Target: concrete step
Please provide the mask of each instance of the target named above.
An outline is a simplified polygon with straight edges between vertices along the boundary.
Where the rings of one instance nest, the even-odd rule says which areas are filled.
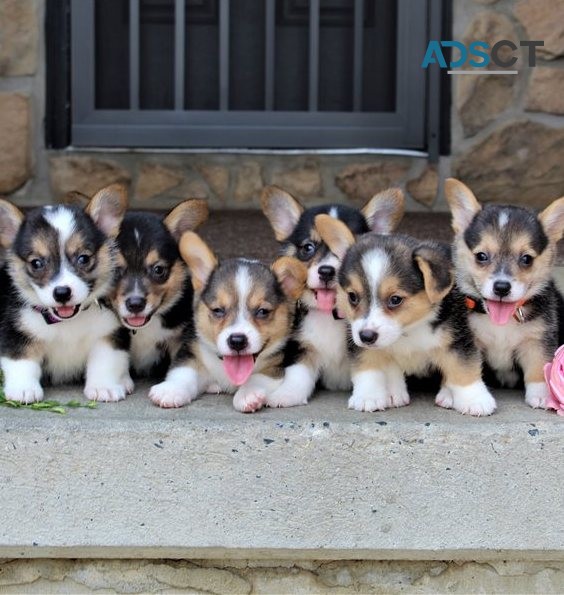
[[[373,414],[348,411],[345,394],[319,393],[309,406],[244,415],[233,411],[229,396],[207,396],[180,410],[162,410],[149,404],[143,384],[132,397],[118,404],[102,404],[95,410],[75,409],[62,416],[44,411],[0,408],[0,494],[3,520],[0,524],[0,557],[185,558],[440,559],[476,560],[509,559],[564,559],[564,519],[561,508],[563,479],[564,419],[551,412],[531,410],[516,391],[499,391],[499,412],[481,420],[434,407],[431,395],[415,395],[410,407]],[[79,387],[48,390],[48,397],[64,401],[81,396]]]

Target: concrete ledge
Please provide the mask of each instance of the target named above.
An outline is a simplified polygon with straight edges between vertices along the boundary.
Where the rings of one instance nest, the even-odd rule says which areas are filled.
[[[346,410],[346,395],[320,393],[309,406],[243,416],[232,409],[229,396],[206,396],[182,410],[164,411],[150,405],[142,389],[123,403],[102,405],[96,410],[77,409],[63,416],[41,411],[0,409],[0,493],[3,519],[0,525],[0,557],[192,558],[429,559],[489,560],[496,559],[564,559],[564,520],[561,509],[563,479],[564,420],[551,413],[529,409],[515,392],[499,393],[499,412],[490,418],[474,419],[434,407],[430,396],[415,396],[411,407],[377,414],[364,414]],[[77,387],[49,392],[49,397],[67,400],[81,394]]]

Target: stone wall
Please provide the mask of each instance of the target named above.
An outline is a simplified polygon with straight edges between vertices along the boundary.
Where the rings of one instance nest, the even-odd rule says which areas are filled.
[[[557,0],[465,0],[453,3],[455,40],[544,39],[545,47],[538,50],[537,68],[526,68],[525,50],[519,60],[517,76],[453,76],[452,135],[452,155],[441,158],[438,167],[428,166],[424,158],[370,155],[305,155],[178,153],[170,152],[46,151],[43,132],[45,81],[43,25],[44,0],[0,0],[0,191],[22,205],[33,205],[63,199],[69,189],[90,193],[105,184],[117,181],[128,183],[134,206],[148,208],[165,208],[189,196],[208,198],[211,208],[255,208],[261,186],[273,183],[286,187],[311,205],[328,199],[359,204],[386,185],[401,185],[408,193],[408,210],[446,209],[439,191],[443,177],[455,175],[468,182],[482,200],[511,202],[541,207],[564,193],[564,2]]]
[[[537,49],[537,67],[527,68],[528,54],[526,48],[514,54],[520,58],[514,67],[519,71],[518,75],[460,76],[453,77],[452,142],[451,173],[469,184],[479,197],[484,200],[543,207],[550,201],[564,194],[564,2],[560,0],[474,0],[454,3],[453,38],[466,41],[477,39],[493,42],[502,39],[513,40],[518,46],[521,39],[544,40],[545,46]]]
[[[39,560],[15,560],[0,562],[0,593],[40,593],[44,595],[52,593],[201,593],[224,594],[295,593],[452,593],[486,592],[493,593],[561,593],[564,589],[564,562],[531,562],[511,561],[472,562],[354,561],[320,562],[312,561],[206,560],[175,561],[167,560]]]

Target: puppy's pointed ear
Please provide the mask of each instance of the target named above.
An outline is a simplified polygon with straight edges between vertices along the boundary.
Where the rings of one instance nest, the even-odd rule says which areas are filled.
[[[365,218],[370,229],[375,232],[381,234],[389,234],[395,229],[403,217],[405,209],[405,205],[404,196],[402,190],[398,188],[389,188],[375,195],[362,207],[361,211]]]
[[[414,259],[423,276],[425,290],[430,302],[433,304],[440,302],[450,291],[454,283],[454,276],[453,267],[450,256],[449,248],[445,247],[429,245],[422,245],[414,251]]]
[[[301,296],[306,284],[308,271],[306,265],[295,258],[283,256],[274,261],[271,267],[272,271],[279,282],[285,295],[292,300],[296,300]]]
[[[23,213],[18,208],[8,201],[0,198],[0,245],[4,248],[10,248],[13,243],[24,218]]]
[[[206,221],[209,214],[209,210],[206,201],[202,199],[188,199],[177,205],[164,219],[164,223],[177,242],[179,241],[184,232],[193,231]]]
[[[205,287],[212,273],[218,265],[218,260],[206,243],[195,232],[189,231],[180,236],[179,249],[181,256],[188,266],[191,273],[192,284],[196,293],[200,293]]]
[[[545,231],[551,242],[557,242],[564,236],[564,197],[561,197],[553,202],[540,213],[538,217]]]
[[[467,186],[460,181],[454,178],[448,178],[445,182],[445,196],[453,216],[452,227],[456,234],[460,234],[464,232],[470,224],[477,213],[481,210],[481,206],[472,192]]]
[[[109,237],[115,237],[119,233],[119,229],[127,208],[127,191],[126,187],[120,184],[112,184],[100,190],[94,195],[85,208],[85,212],[89,215],[100,229]]]
[[[315,217],[315,227],[322,240],[337,257],[342,260],[349,247],[355,243],[355,237],[346,224],[340,220],[325,214],[320,214]]]
[[[293,197],[288,193],[281,189],[275,186],[268,186],[263,189],[261,196],[261,207],[263,212],[268,219],[274,232],[277,241],[281,241],[285,240],[290,236],[297,224],[305,208]]]

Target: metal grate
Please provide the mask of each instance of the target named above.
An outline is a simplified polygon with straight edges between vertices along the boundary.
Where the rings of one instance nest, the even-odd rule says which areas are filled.
[[[347,148],[360,147],[426,149],[430,88],[420,65],[432,19],[440,19],[439,0],[217,0],[71,0],[71,23],[72,145],[81,146],[296,148]]]

